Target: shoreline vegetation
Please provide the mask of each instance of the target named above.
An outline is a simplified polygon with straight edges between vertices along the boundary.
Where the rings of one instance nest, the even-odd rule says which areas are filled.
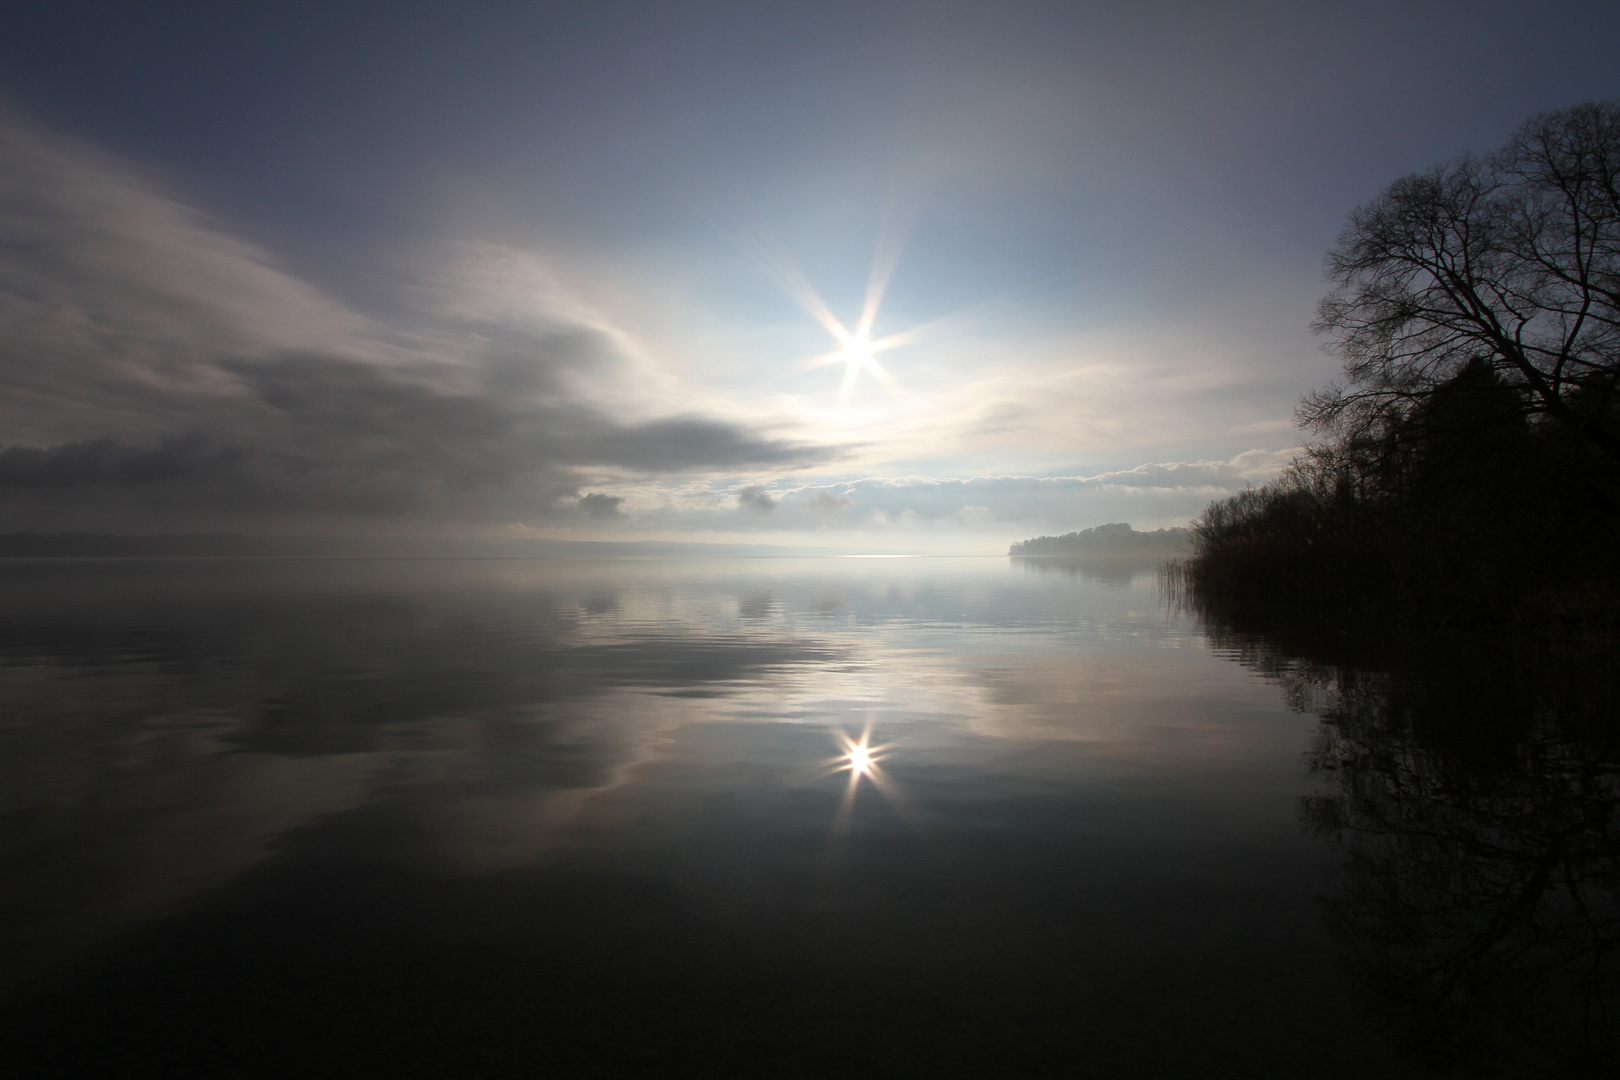
[[[1303,399],[1296,420],[1318,438],[1274,482],[1213,503],[1196,519],[1190,558],[1166,569],[1169,586],[1196,609],[1218,615],[1266,607],[1309,608],[1353,616],[1467,626],[1520,628],[1601,647],[1620,625],[1620,304],[1620,102],[1586,104],[1532,118],[1497,154],[1465,157],[1400,180],[1353,213],[1326,265],[1335,288],[1320,304],[1314,327],[1343,361],[1344,380]]]
[[[1007,556],[1015,558],[1086,558],[1103,555],[1170,556],[1187,553],[1192,549],[1193,532],[1185,528],[1163,528],[1151,531],[1136,531],[1127,523],[1111,523],[1059,536],[1043,536],[1011,544]]]

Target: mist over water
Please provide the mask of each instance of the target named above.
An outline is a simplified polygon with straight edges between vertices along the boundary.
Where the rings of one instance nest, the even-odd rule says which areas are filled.
[[[1339,646],[1203,624],[1165,601],[1150,565],[980,559],[536,560],[16,560],[0,563],[1,1047],[10,1075],[116,1074],[135,1060],[169,1074],[706,1075],[1428,1075],[1427,1066],[1599,1074],[1613,1038],[1614,824],[1616,756],[1579,727],[1597,699],[1547,698],[1521,670],[1515,697],[1464,679],[1492,710],[1445,706],[1459,687]],[[1551,987],[1584,1018],[1552,1030],[1523,1009]],[[1491,1055],[1457,1056],[1478,1038],[1458,1023],[1483,1001],[1493,1010]],[[1467,911],[1503,910],[1476,935],[1446,905],[1454,881],[1468,881]],[[1487,716],[1476,738],[1457,728],[1462,714]]]

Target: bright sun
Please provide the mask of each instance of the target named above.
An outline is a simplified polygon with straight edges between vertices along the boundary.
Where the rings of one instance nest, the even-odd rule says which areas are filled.
[[[868,374],[886,388],[893,390],[897,385],[894,379],[876,358],[876,354],[906,342],[909,335],[894,335],[876,340],[869,338],[870,328],[864,325],[851,333],[834,319],[829,318],[823,322],[833,334],[839,345],[837,349],[811,361],[810,366],[815,367],[842,364],[844,368],[841,395],[846,401],[863,373]]]
[[[862,333],[850,337],[835,355],[845,366],[844,382],[846,389],[852,387],[862,371],[866,371],[883,382],[887,374],[875,360],[873,343]]]
[[[873,334],[894,260],[890,257],[875,257],[863,309],[852,329],[835,316],[819,294],[796,270],[790,267],[776,275],[790,296],[830,334],[836,344],[835,349],[805,362],[805,370],[836,365],[844,366],[840,402],[846,405],[862,374],[867,374],[891,392],[899,390],[897,381],[876,358],[877,353],[912,343],[925,331],[922,327],[874,338]]]

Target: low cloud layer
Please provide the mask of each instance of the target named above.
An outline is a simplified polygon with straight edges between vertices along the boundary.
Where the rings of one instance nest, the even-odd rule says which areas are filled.
[[[617,517],[618,496],[605,492],[580,498],[582,486],[608,478],[794,470],[831,459],[832,450],[733,418],[691,411],[669,415],[636,391],[648,382],[643,363],[613,326],[555,285],[535,259],[502,249],[470,248],[445,271],[433,304],[408,324],[381,325],[294,277],[267,253],[228,234],[115,159],[5,113],[0,116],[0,425],[0,529],[92,528],[126,532],[195,527],[279,527],[408,521],[477,522]]]
[[[965,478],[873,478],[822,487],[786,487],[772,494],[779,504],[770,524],[777,528],[844,528],[871,532],[916,529],[1002,533],[1010,527],[1074,529],[1126,518],[1145,527],[1184,523],[1212,500],[1273,478],[1291,456],[1291,452],[1252,451],[1230,461],[1153,464],[1090,476],[985,476]]]
[[[773,482],[752,482],[727,490],[693,488],[674,494],[661,487],[645,487],[625,501],[623,519],[624,535],[756,536],[760,539],[839,546],[854,542],[918,550],[1001,551],[1009,542],[1044,533],[1059,534],[1114,521],[1128,521],[1143,529],[1184,525],[1214,500],[1273,479],[1297,451],[1253,450],[1225,461],[1155,463],[1087,476],[874,477],[834,482],[808,482],[786,477]]]

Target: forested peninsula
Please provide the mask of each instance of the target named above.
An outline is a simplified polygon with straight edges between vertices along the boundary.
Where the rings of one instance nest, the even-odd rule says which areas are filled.
[[[1320,302],[1315,328],[1343,363],[1343,380],[1303,400],[1296,419],[1315,439],[1276,482],[1211,504],[1194,525],[1194,555],[1181,569],[1189,595],[1202,605],[1288,604],[1454,621],[1551,626],[1612,638],[1620,602],[1615,563],[1620,547],[1620,132],[1620,102],[1586,104],[1534,117],[1493,155],[1462,157],[1397,181],[1353,213],[1326,263],[1334,289]]]
[[[1170,556],[1184,553],[1191,548],[1192,532],[1184,528],[1163,528],[1151,531],[1136,531],[1127,523],[1111,523],[1059,536],[1043,536],[1012,544],[1008,552],[1010,557],[1059,558],[1125,554]]]

